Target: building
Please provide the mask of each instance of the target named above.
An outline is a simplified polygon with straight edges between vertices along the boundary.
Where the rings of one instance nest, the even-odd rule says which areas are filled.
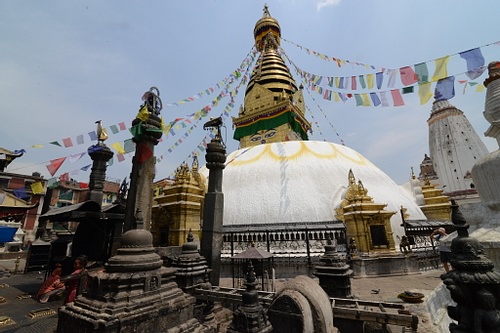
[[[13,152],[0,147],[0,225],[17,228],[17,239],[22,242],[34,241],[35,239],[38,226],[38,218],[42,212],[44,204],[44,199],[47,188],[47,180],[43,179],[40,174],[34,172],[31,176],[14,173],[4,171],[14,159],[22,156],[24,152]]]
[[[463,112],[452,105],[446,100],[441,100],[437,99],[433,104],[431,114],[428,120],[429,132],[429,148],[434,168],[444,193],[453,198],[459,198],[464,196],[477,194],[472,178],[471,171],[474,164],[489,153],[483,142],[477,134]]]

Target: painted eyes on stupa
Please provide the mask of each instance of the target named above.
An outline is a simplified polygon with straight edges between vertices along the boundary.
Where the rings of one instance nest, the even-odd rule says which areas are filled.
[[[273,137],[277,134],[277,131],[274,129],[270,129],[272,130],[262,131],[261,131],[257,133],[250,137],[250,141],[255,142],[259,141],[262,143],[266,143],[267,140]]]

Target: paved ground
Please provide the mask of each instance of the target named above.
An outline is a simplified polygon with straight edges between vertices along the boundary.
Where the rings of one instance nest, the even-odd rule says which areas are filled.
[[[62,301],[57,301],[41,304],[30,298],[22,298],[18,300],[18,296],[35,293],[43,282],[42,275],[36,272],[6,276],[0,275],[0,296],[5,298],[5,303],[0,303],[0,322],[3,316],[10,317],[14,323],[0,327],[0,333],[8,332],[12,333],[16,332],[25,333],[50,333],[55,331],[57,323],[57,314],[42,316],[35,318],[28,317],[30,312],[44,309],[56,311],[62,305]],[[391,277],[357,278],[352,279],[352,290],[355,297],[364,300],[368,300],[388,302],[403,302],[396,296],[404,291],[421,292],[427,297],[441,282],[439,276],[445,271],[439,270],[431,270],[417,274]],[[432,323],[425,302],[418,304],[406,304],[411,313],[419,316],[420,323],[418,332],[427,333],[437,332]],[[0,261],[0,271],[13,270],[13,263]],[[220,284],[230,287],[232,283],[232,279],[227,279]],[[277,285],[284,282],[280,280]]]

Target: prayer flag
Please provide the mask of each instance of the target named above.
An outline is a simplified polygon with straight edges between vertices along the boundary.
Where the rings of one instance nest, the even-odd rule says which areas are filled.
[[[428,70],[427,65],[426,63],[420,63],[415,65],[415,72],[417,76],[418,80],[418,83],[421,84],[429,81],[429,74]]]
[[[137,155],[136,155],[138,163],[142,164],[154,155],[151,149],[149,148],[148,143],[144,142],[140,142],[137,146]]]
[[[83,134],[78,135],[76,138],[78,146],[79,145],[83,144],[84,142],[84,138]]]
[[[434,96],[436,101],[448,100],[452,99],[455,95],[454,82],[455,78],[454,76],[450,76],[445,78],[438,81],[435,88],[435,96]]]
[[[54,175],[65,161],[66,157],[62,157],[62,158],[55,159],[50,161],[51,164],[46,166],[51,176],[55,176]]]
[[[450,58],[450,56],[447,56],[436,59],[435,60],[435,69],[434,74],[432,80],[435,81],[442,79],[448,76],[447,71],[447,65]]]
[[[50,142],[50,144],[60,147],[62,147],[60,143],[56,141],[52,141],[54,142]]]
[[[381,89],[381,88],[383,81],[383,72],[380,72],[376,73],[376,79],[377,89]]]
[[[13,194],[17,197],[21,199],[27,198],[30,196],[27,193],[25,188],[23,187],[21,187],[13,190]]]
[[[69,173],[65,173],[61,175],[60,174],[59,181],[69,181]]]
[[[377,94],[373,92],[369,94],[371,95],[370,96],[372,100],[373,105],[376,106],[377,106],[381,104],[381,102]]]
[[[427,83],[419,84],[419,88],[418,93],[420,100],[420,104],[422,105],[428,102],[429,100],[432,96],[431,87],[431,83],[429,82]]]
[[[81,152],[83,153],[74,154],[70,155],[70,162],[73,163],[77,161],[82,157],[83,157],[84,154],[85,156],[85,152]]]
[[[367,83],[368,89],[373,89],[374,85],[374,74],[368,74],[366,75],[367,79]]]
[[[389,105],[388,100],[386,94],[386,93],[387,92],[384,91],[380,92],[380,95],[382,107],[388,107]]]
[[[398,71],[397,69],[389,69],[387,72],[389,77],[388,80],[387,87],[392,88],[394,88],[397,75]]]
[[[108,160],[107,164],[108,166],[112,166],[114,162],[114,159],[112,158],[109,160]]]
[[[149,117],[149,113],[146,103],[140,110],[136,117],[137,118],[144,122],[145,121],[147,121]]]
[[[357,87],[356,76],[352,76],[351,81],[351,89],[353,90],[357,90]]]
[[[64,138],[63,141],[63,145],[64,143],[65,148],[72,147],[73,145],[71,138]]]
[[[481,92],[483,91],[485,87],[484,84],[480,83],[482,84],[478,84],[475,90],[477,92]]]
[[[117,157],[118,162],[121,162],[125,160],[125,158],[123,154],[118,154]]]
[[[118,124],[120,131],[126,130],[126,126],[124,122],[121,122]]]
[[[32,193],[36,195],[36,194],[40,194],[44,192],[44,188],[43,187],[42,182],[37,182],[30,184],[30,185]]]
[[[88,132],[89,138],[90,136],[90,141],[96,141],[98,139],[97,136],[97,135],[95,131],[90,131],[92,132]]]
[[[116,125],[112,125],[111,124],[110,129],[113,134],[117,134],[119,131],[118,127]]]
[[[363,103],[363,106],[371,106],[369,97],[367,93],[365,93],[361,94],[361,95]]]
[[[467,64],[467,70],[466,74],[472,81],[482,75],[486,68],[485,66],[485,60],[479,48],[475,48],[464,52],[459,53],[461,58],[465,59]]]
[[[80,170],[85,171],[86,171],[90,168],[91,164],[85,166],[81,168],[80,169]]]
[[[35,144],[37,145],[32,145],[32,148],[43,148],[44,147],[43,144]]]
[[[125,151],[121,143],[120,142],[116,142],[112,144],[111,143],[111,147],[116,150],[118,154],[124,154],[125,152]]]
[[[410,87],[405,87],[402,89],[402,93],[405,94],[413,93],[414,91],[414,87],[412,86],[408,86]]]
[[[125,153],[129,153],[135,150],[135,144],[132,139],[128,139],[124,141],[124,147]]]
[[[394,106],[403,106],[405,105],[401,94],[399,89],[393,89],[395,90],[391,90],[391,94],[393,99]]]
[[[359,81],[362,88],[365,89],[366,87],[366,83],[364,77],[364,75],[360,75],[359,77]]]
[[[356,102],[356,106],[361,106],[363,105],[363,101],[361,95],[359,94],[354,94],[354,95]]]
[[[401,81],[405,87],[406,86],[411,85],[417,82],[418,82],[418,78],[413,69],[409,66],[405,66],[405,67],[400,68],[400,71]]]

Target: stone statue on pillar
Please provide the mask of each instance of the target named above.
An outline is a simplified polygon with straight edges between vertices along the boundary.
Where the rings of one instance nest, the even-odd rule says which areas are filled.
[[[153,190],[152,186],[155,173],[154,169],[156,161],[154,154],[154,146],[157,145],[162,135],[162,124],[159,116],[162,108],[162,104],[159,94],[159,90],[155,87],[151,87],[150,90],[143,94],[142,100],[143,102],[136,117],[132,122],[131,132],[133,136],[133,140],[136,144],[136,151],[132,163],[132,170],[130,178],[130,187],[127,197],[127,201],[124,225],[124,231],[135,229],[140,227],[150,231],[151,216],[153,197]],[[142,212],[143,223],[142,227],[138,225],[137,216],[137,211]]]

